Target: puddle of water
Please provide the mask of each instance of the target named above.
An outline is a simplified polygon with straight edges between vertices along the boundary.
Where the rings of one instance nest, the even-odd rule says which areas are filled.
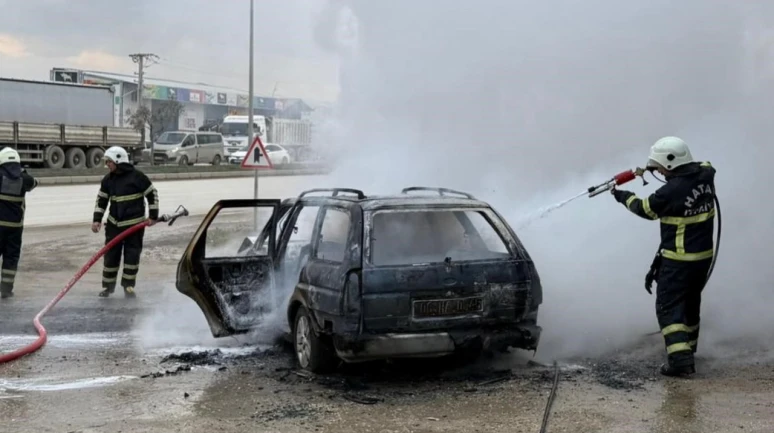
[[[62,348],[72,348],[94,346],[108,347],[113,346],[123,345],[130,340],[130,336],[125,333],[87,333],[83,334],[48,335],[46,346]],[[13,350],[30,343],[37,339],[37,336],[29,335],[4,335],[0,341],[0,351]]]
[[[48,379],[36,379],[13,381],[4,380],[0,379],[0,393],[11,391],[22,392],[37,391],[44,392],[68,390],[101,387],[111,385],[138,378],[137,376],[110,376],[106,377],[89,378],[70,381],[58,382],[49,382]],[[13,397],[4,397],[8,399]]]
[[[588,367],[580,365],[574,364],[566,364],[558,363],[560,371],[567,371],[571,372],[575,371],[588,370]]]

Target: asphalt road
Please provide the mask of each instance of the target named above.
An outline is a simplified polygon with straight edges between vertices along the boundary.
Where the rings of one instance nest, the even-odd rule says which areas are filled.
[[[91,220],[100,184],[88,185],[42,186],[28,194],[25,221],[27,227],[74,224],[81,223],[88,224]],[[162,213],[170,213],[175,211],[178,205],[184,205],[193,215],[205,214],[218,199],[253,198],[254,184],[253,178],[241,178],[188,180],[184,181],[158,181],[154,182],[159,193]],[[324,181],[325,176],[278,176],[259,179],[259,198],[286,198],[297,194],[304,189],[314,187]]]

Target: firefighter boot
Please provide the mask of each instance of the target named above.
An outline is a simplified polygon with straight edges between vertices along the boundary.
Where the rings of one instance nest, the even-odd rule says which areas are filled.
[[[666,364],[663,364],[660,369],[660,373],[665,376],[672,377],[686,377],[696,372],[694,365],[690,365],[677,367]]]
[[[10,298],[14,296],[14,293],[11,291],[4,292],[6,291],[0,293],[0,299],[5,299]]]
[[[99,292],[98,296],[107,298],[108,297],[114,292],[114,290],[108,289],[104,289],[103,291]]]
[[[136,298],[136,294],[133,287],[131,286],[129,286],[124,288],[124,293],[126,298]]]

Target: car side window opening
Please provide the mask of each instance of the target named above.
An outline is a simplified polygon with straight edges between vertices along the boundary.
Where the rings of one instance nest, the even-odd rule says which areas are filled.
[[[398,210],[396,211],[381,211],[374,214],[370,236],[370,262],[377,266],[402,265],[421,263],[435,263],[442,262],[448,258],[452,261],[501,259],[510,257],[509,250],[496,229],[482,213],[477,211],[437,210]]]
[[[258,228],[270,224],[274,209],[270,207],[258,207],[257,209],[250,208],[238,209],[226,209],[218,213],[207,228],[204,250],[204,259],[232,257],[236,255],[257,257],[269,255],[268,245],[264,242],[257,246],[240,253],[241,247],[245,241],[245,237],[253,236],[258,234],[253,221],[253,212],[256,210]]]
[[[316,221],[319,210],[319,206],[303,206],[298,213],[293,226],[284,252],[284,256],[281,260],[285,269],[289,269],[295,271],[300,269],[309,257],[312,245],[312,238]]]
[[[325,211],[315,254],[314,258],[324,260],[336,262],[343,262],[347,251],[347,243],[350,226],[350,216],[348,210],[336,208],[327,208]]]

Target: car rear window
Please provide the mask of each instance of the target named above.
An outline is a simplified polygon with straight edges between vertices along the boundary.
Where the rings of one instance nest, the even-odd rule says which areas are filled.
[[[370,235],[370,263],[377,266],[400,265],[443,262],[447,257],[454,261],[484,260],[508,258],[510,254],[506,244],[482,211],[460,210],[391,210],[374,213]]]

